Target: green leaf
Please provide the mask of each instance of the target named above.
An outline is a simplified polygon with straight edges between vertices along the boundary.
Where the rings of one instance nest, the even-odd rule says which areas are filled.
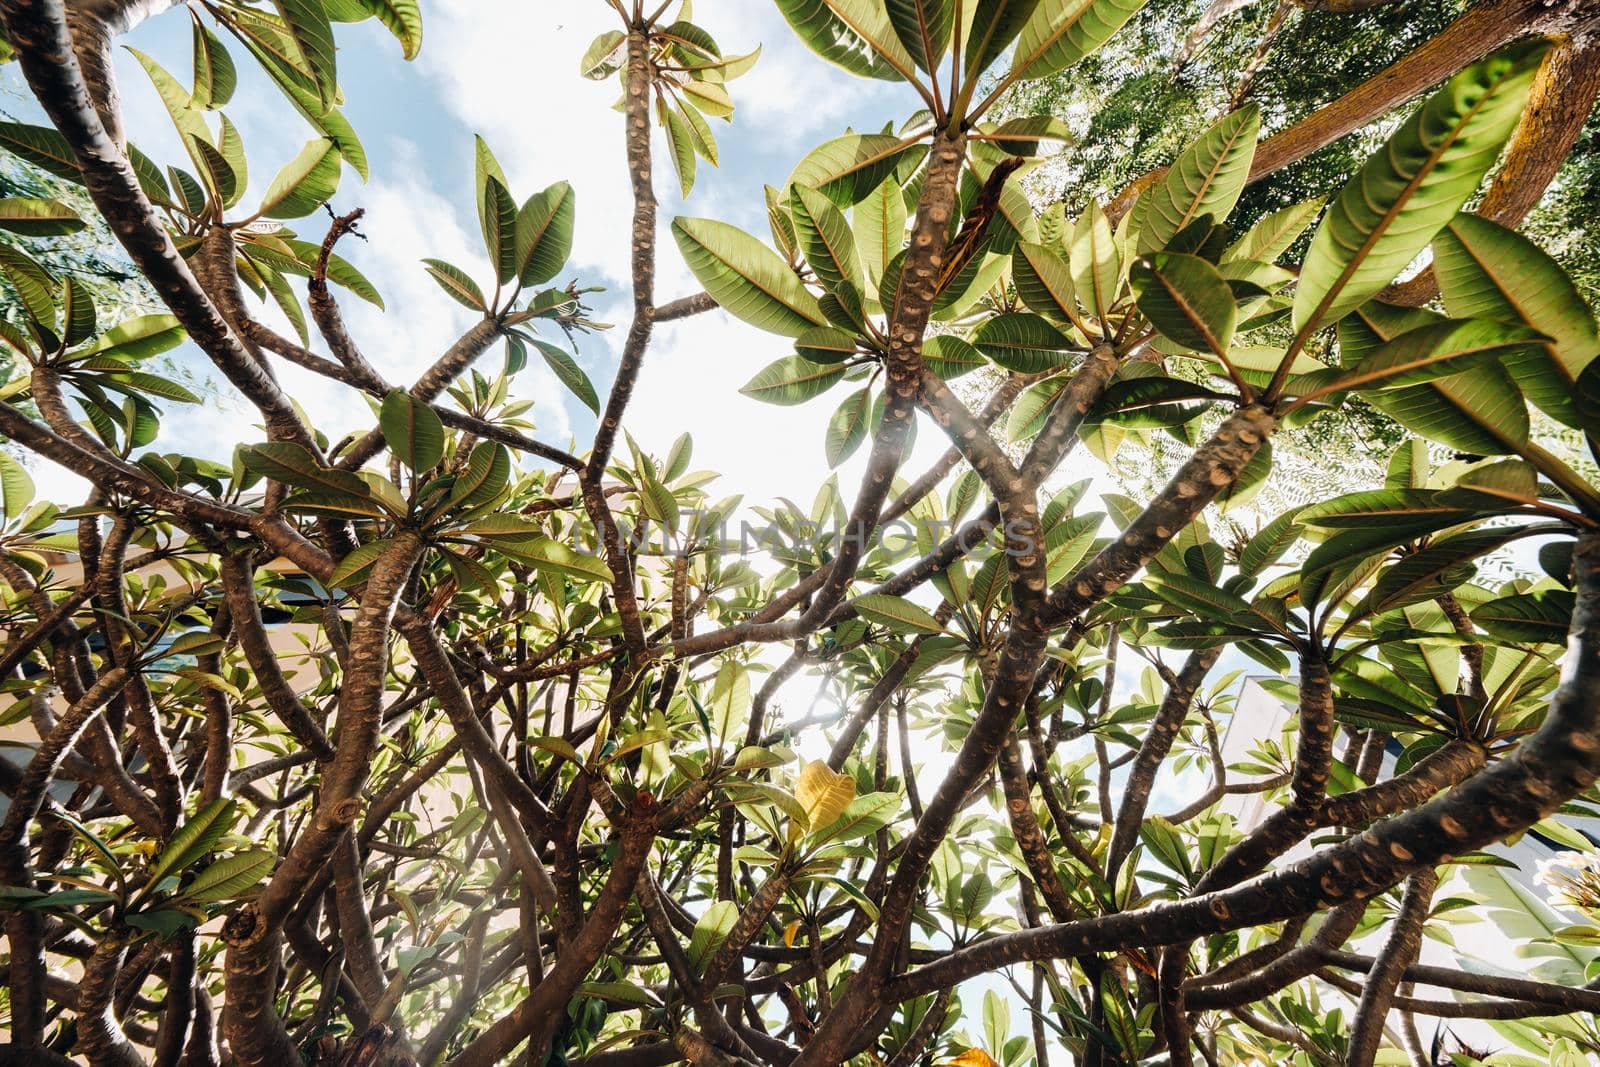
[[[636,471],[639,482],[639,497],[641,508],[646,517],[670,532],[679,526],[680,511],[676,497],[653,473],[647,464],[641,464]]]
[[[372,567],[383,553],[392,543],[392,539],[380,539],[357,546],[344,556],[329,576],[329,587],[347,590],[361,584]]]
[[[1063,365],[1066,361],[1064,351],[1072,347],[1070,341],[1056,328],[1039,316],[1025,313],[1005,313],[986,320],[973,335],[972,342],[977,349],[999,366],[1025,373],[1037,373]]]
[[[518,210],[506,186],[498,178],[490,177],[485,182],[479,205],[480,224],[489,261],[494,265],[497,279],[500,284],[506,284],[518,275],[520,263],[516,254],[515,232]]]
[[[1523,643],[1563,644],[1567,641],[1576,599],[1572,590],[1549,589],[1503,597],[1483,603],[1469,613],[1472,621],[1489,634],[1504,640]]]
[[[1408,429],[1455,449],[1482,455],[1518,454],[1527,446],[1529,422],[1526,406],[1513,380],[1501,366],[1488,364],[1417,386],[1368,394],[1367,401]]]
[[[451,491],[451,504],[473,508],[493,500],[503,491],[509,480],[511,465],[509,454],[504,446],[495,442],[480,441],[473,447],[466,465],[458,475]]]
[[[420,53],[423,37],[423,24],[418,0],[345,0],[360,7],[388,28],[401,44],[404,60],[413,60]]]
[[[183,931],[192,929],[199,924],[199,919],[195,914],[185,910],[157,909],[152,911],[132,912],[125,915],[124,920],[129,927],[151,932],[162,938],[171,938]]]
[[[1309,506],[1298,512],[1297,521],[1300,525],[1326,529],[1398,527],[1419,522],[1434,523],[1436,527],[1467,521],[1477,514],[1476,509],[1465,509],[1442,502],[1438,491],[1415,489],[1384,489],[1352,493]]]
[[[123,370],[100,375],[95,383],[103,387],[116,389],[126,393],[130,387],[144,393],[184,403],[200,403],[200,398],[182,385],[168,378],[131,370]]]
[[[1367,399],[1386,414],[1419,433],[1460,450],[1487,456],[1519,451],[1527,440],[1528,413],[1516,385],[1502,367],[1490,364],[1416,386],[1369,394]],[[1419,309],[1400,309],[1371,300],[1339,323],[1338,334],[1341,354],[1346,366],[1358,365],[1372,352],[1405,332],[1442,321],[1439,315]]]
[[[1293,307],[1293,326],[1302,336],[1361,305],[1389,283],[1422,251],[1476,190],[1520,118],[1531,81],[1550,43],[1540,38],[1517,45],[1463,69],[1416,111],[1346,185],[1321,222],[1301,270]]]
[[[135,48],[127,49],[146,71],[191,156],[196,156],[195,143],[211,144],[212,134],[194,103],[193,97],[175,78],[151,57]],[[195,158],[196,165],[203,168],[201,159]]]
[[[198,180],[187,172],[177,167],[169,167],[168,172],[177,195],[178,207],[192,217],[200,217],[205,211],[207,200],[207,192]]]
[[[685,108],[677,112],[685,122],[691,145],[696,153],[714,166],[719,165],[719,152],[716,140],[709,124],[699,110],[694,108]]]
[[[241,460],[247,469],[293,487],[334,494],[341,494],[364,498],[370,493],[366,483],[354,473],[322,466],[304,446],[291,442],[270,442],[243,448],[240,453]]]
[[[748,721],[752,705],[752,695],[749,671],[745,664],[732,659],[724,659],[720,664],[709,693],[709,712],[713,725],[714,735],[720,744],[724,744]]]
[[[1525,358],[1543,348],[1544,336],[1526,327],[1484,319],[1448,319],[1409,331],[1387,342],[1361,360],[1353,371],[1340,380],[1357,389],[1393,389],[1431,381],[1480,366],[1502,364]]]
[[[902,597],[870,593],[855,597],[849,604],[862,618],[898,633],[917,633],[938,634],[944,632],[944,627],[924,608]]]
[[[9,519],[18,518],[25,512],[35,493],[34,483],[22,464],[9,453],[0,452],[0,516]]]
[[[847,898],[854,903],[871,922],[876,923],[881,912],[876,901],[859,886],[848,879],[835,875],[822,875],[816,881],[831,883]],[[975,908],[973,916],[975,922],[978,916]]]
[[[1254,535],[1239,552],[1237,566],[1242,574],[1252,577],[1258,577],[1269,567],[1278,561],[1299,538],[1301,533],[1298,518],[1302,508],[1293,508],[1276,517]]]
[[[85,285],[69,274],[65,281],[62,292],[63,299],[62,308],[63,342],[69,347],[75,346],[95,335],[97,322],[95,305],[91,294]]]
[[[11,245],[0,244],[0,272],[16,291],[28,313],[41,325],[50,328],[55,324],[58,284],[47,270],[30,257]]]
[[[1028,387],[1020,395],[1007,416],[1006,439],[1008,443],[1016,443],[1031,437],[1042,429],[1046,417],[1066,383],[1065,377],[1058,376]]]
[[[583,997],[593,998],[628,1007],[653,1008],[659,1007],[659,1002],[648,990],[629,982],[584,982],[579,985],[578,994]]]
[[[903,71],[910,71],[914,64],[897,37],[879,0],[776,0],[777,6],[800,39],[819,56],[853,74],[890,81],[899,80]]]
[[[825,454],[830,468],[837,467],[851,456],[866,437],[871,404],[870,389],[863,388],[847,397],[838,407],[830,418],[825,437]]]
[[[567,546],[544,536],[524,537],[516,538],[484,538],[494,549],[511,558],[540,570],[587,581],[611,582],[614,576],[603,559],[578,552]]]
[[[563,738],[556,736],[534,736],[528,738],[528,744],[532,747],[546,751],[580,766],[584,764],[584,759],[575,747]]]
[[[814,275],[828,290],[836,290],[844,282],[860,290],[863,284],[863,277],[851,229],[842,212],[823,193],[798,183],[791,185],[790,207],[798,245]]]
[[[984,124],[977,129],[983,140],[978,142],[981,152],[994,152],[1009,156],[1032,157],[1039,155],[1045,142],[1064,144],[1073,141],[1070,126],[1051,115],[1024,115],[1009,119],[999,124]]]
[[[798,184],[815,188],[841,207],[857,203],[879,188],[896,170],[909,153],[924,150],[891,134],[848,134],[823,143],[805,156],[787,179],[785,187]]]
[[[626,63],[626,35],[620,30],[609,30],[597,36],[581,58],[579,66],[580,73],[584,78],[592,80],[604,80],[617,73]]]
[[[844,366],[817,364],[798,356],[787,356],[771,363],[739,389],[742,394],[768,403],[791,405],[802,403],[824,392],[845,375]]]
[[[810,845],[813,850],[829,844],[839,844],[876,833],[893,822],[902,805],[901,796],[892,792],[873,792],[856,797],[835,820],[815,830],[811,836]]]
[[[322,0],[272,0],[299,55],[299,66],[313,79],[324,113],[332,107],[338,95],[336,63],[336,47],[331,26]]]
[[[1600,361],[1594,361],[1580,374],[1574,389],[1574,406],[1582,427],[1589,438],[1600,440]]]
[[[1473,570],[1469,563],[1504,546],[1523,535],[1520,527],[1495,527],[1488,529],[1473,530],[1438,540],[1381,571],[1370,591],[1349,613],[1355,617],[1392,611],[1407,605],[1433,600],[1471,578]]]
[[[675,22],[658,31],[659,35],[674,41],[677,54],[684,57],[687,66],[693,61],[720,58],[721,51],[715,40],[707,31],[691,22],[686,14]]]
[[[710,904],[696,922],[685,955],[696,974],[702,973],[707,965],[727,938],[739,918],[739,908],[734,901],[720,900]]]
[[[1260,124],[1259,108],[1252,104],[1225,116],[1181,152],[1162,180],[1140,197],[1132,224],[1138,235],[1138,247],[1141,254],[1165,248],[1172,237],[1200,218],[1209,215],[1219,223],[1231,213],[1245,185],[1254,156]]]
[[[1427,443],[1417,438],[1409,438],[1394,450],[1386,465],[1385,486],[1389,488],[1425,488],[1428,480],[1429,470]]]
[[[1134,366],[1123,370],[1123,376],[1113,381],[1086,417],[1090,423],[1109,423],[1129,427],[1174,427],[1190,422],[1212,402],[1227,398],[1204,385],[1181,379],[1154,374],[1131,375]],[[1183,403],[1187,401],[1206,401],[1199,405]]]
[[[182,890],[181,899],[197,903],[210,903],[235,899],[245,894],[270,873],[276,861],[275,854],[267,851],[248,851],[231,856],[212,864],[200,872],[191,884]]]
[[[381,506],[368,495],[326,492],[313,490],[296,492],[285,499],[283,506],[286,510],[339,519],[384,518],[390,517]]]
[[[578,365],[571,355],[562,348],[536,338],[528,337],[528,341],[538,350],[548,366],[561,382],[593,412],[599,414],[600,405],[595,388],[588,376]]]
[[[1226,249],[1222,257],[1223,262],[1243,261],[1272,263],[1292,245],[1322,210],[1326,198],[1318,197],[1273,212],[1261,218],[1241,237]]]
[[[236,818],[236,805],[234,800],[223,798],[211,802],[200,809],[176,830],[163,849],[152,862],[148,871],[145,893],[152,892],[165,877],[178,874],[205,856],[231,828]]]
[[[1071,324],[1076,313],[1072,272],[1066,261],[1045,245],[1025,241],[1018,244],[1012,255],[1012,275],[1018,298],[1031,310],[1057,323]]]
[[[444,291],[459,303],[474,310],[488,311],[487,301],[478,285],[464,272],[450,264],[438,259],[423,259],[424,267]]]
[[[965,76],[970,80],[984,72],[1005,50],[1022,30],[1039,5],[1039,0],[977,0],[974,15],[967,30],[964,59]]]
[[[191,152],[198,162],[201,174],[212,196],[226,208],[237,202],[241,189],[241,178],[218,148],[207,140],[195,139],[186,139]]]
[[[777,0],[777,6],[798,37],[819,56],[853,74],[893,81],[899,75],[873,51],[868,44],[833,15],[823,0]]]
[[[658,100],[658,119],[667,136],[669,150],[679,182],[681,196],[686,199],[690,194],[694,185],[696,173],[696,155],[694,139],[684,118],[662,98]]]
[[[265,288],[284,315],[293,326],[303,345],[309,344],[309,332],[305,316],[298,297],[280,272],[247,256],[242,259],[256,272]],[[245,272],[241,266],[241,275]]]
[[[518,276],[524,287],[544,284],[552,279],[563,269],[571,255],[575,226],[575,195],[570,185],[564,181],[555,184],[528,199],[519,211],[516,222],[515,243]]]
[[[420,473],[435,468],[443,457],[444,429],[438,415],[427,405],[403,390],[397,389],[388,393],[381,405],[379,424],[391,451],[412,471]]]
[[[1243,599],[1198,579],[1175,572],[1146,575],[1143,583],[1164,600],[1207,620],[1225,621],[1231,617],[1252,615],[1251,605]]]
[[[888,264],[904,247],[908,213],[900,186],[891,175],[857,202],[852,213],[852,224],[856,245],[869,285],[874,287],[880,281]]]
[[[1103,319],[1115,304],[1121,273],[1120,260],[1109,221],[1097,203],[1092,203],[1075,224],[1070,247],[1069,263],[1073,283],[1079,300],[1090,314]]]
[[[795,345],[798,354],[811,362],[825,364],[838,364],[858,355],[859,341],[854,333],[834,327],[816,327],[806,331],[796,338]]]
[[[718,118],[730,118],[735,110],[730,94],[720,85],[713,82],[691,80],[680,85],[681,92],[688,103],[703,113]]]
[[[0,229],[30,237],[67,235],[78,231],[85,226],[84,221],[68,206],[56,200],[22,197],[0,197]]]
[[[1023,79],[1037,79],[1066,69],[1097,50],[1143,7],[1146,0],[1043,0],[1034,11],[1018,38],[1013,68]]]
[[[83,184],[82,175],[69,142],[54,128],[11,122],[0,122],[0,146],[26,161],[50,173],[79,185]]]
[[[248,162],[241,136],[236,128],[226,115],[219,115],[220,132],[217,144],[217,152],[225,163],[226,175],[218,175],[219,180],[225,177],[232,185],[224,200],[224,207],[233,207],[243,195],[248,181]],[[212,171],[219,170],[213,165]]]
[[[336,145],[326,138],[319,138],[308,143],[295,158],[275,176],[262,201],[259,212],[269,218],[289,219],[309,216],[334,195],[338,187],[341,168],[341,156]]]
[[[205,109],[215,109],[229,102],[237,85],[237,70],[223,42],[196,18],[193,23],[194,88],[192,96],[196,106]]]
[[[1549,337],[1551,342],[1504,358],[1504,366],[1531,402],[1551,416],[1570,426],[1579,423],[1572,398],[1578,377],[1600,351],[1594,315],[1564,271],[1552,258],[1523,236],[1476,215],[1459,214],[1433,240],[1433,267],[1448,314],[1458,318],[1489,318],[1526,325]]]
[[[943,380],[949,381],[971,371],[988,365],[982,354],[968,342],[952,334],[939,334],[925,339],[923,346],[924,365]]]
[[[104,332],[84,353],[134,362],[168,351],[183,341],[184,332],[177,319],[169,314],[151,314],[131,318]]]
[[[926,72],[936,69],[950,45],[954,23],[954,0],[885,0],[885,8],[892,27],[899,40],[918,68]]]
[[[1196,256],[1174,253],[1159,253],[1137,259],[1129,273],[1139,309],[1163,336],[1186,348],[1226,357],[1232,340],[1237,318],[1237,305],[1227,281],[1210,263]]]
[[[808,292],[788,265],[766,246],[736,227],[710,219],[680,218],[673,221],[673,234],[688,266],[715,301],[737,318],[767,331],[793,337],[826,322],[815,297]]]
[[[320,246],[293,238],[258,237],[245,243],[245,250],[252,259],[266,263],[275,269],[302,277],[309,277],[320,257]],[[381,296],[369,280],[344,258],[335,254],[328,260],[328,279],[380,308],[384,307]]]

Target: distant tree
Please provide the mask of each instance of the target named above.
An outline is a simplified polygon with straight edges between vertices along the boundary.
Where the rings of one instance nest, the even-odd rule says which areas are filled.
[[[6,149],[83,191],[0,201],[0,219],[66,229],[71,196],[84,195],[167,310],[116,314],[48,233],[0,247],[15,373],[0,390],[0,434],[95,486],[79,505],[36,502],[26,467],[0,452],[0,684],[15,701],[0,721],[34,734],[0,769],[0,906],[5,922],[3,1062],[178,1065],[863,1064],[1264,1063],[1475,1062],[1442,1020],[1485,1019],[1537,1059],[1600,1053],[1592,926],[1566,925],[1482,850],[1531,831],[1580,851],[1544,877],[1591,920],[1600,901],[1585,821],[1600,798],[1600,343],[1592,310],[1553,257],[1515,229],[1583,125],[1592,7],[1502,0],[1407,20],[1410,6],[1306,15],[1300,56],[1281,62],[1229,26],[1262,13],[1169,3],[1114,0],[777,0],[797,36],[855,75],[909,84],[927,105],[895,131],[843,134],[810,151],[767,203],[771,244],[716,219],[675,218],[671,237],[704,292],[658,297],[658,147],[687,196],[754,55],[726,56],[688,9],[606,0],[619,19],[581,58],[583,75],[622,83],[623,161],[632,183],[632,314],[604,397],[559,341],[592,327],[570,260],[578,194],[563,181],[526,198],[480,139],[473,190],[490,267],[482,278],[435,258],[424,269],[478,320],[409,385],[348,329],[340,300],[382,298],[338,249],[361,226],[360,210],[319,221],[344,169],[368,163],[341,110],[334,23],[378,17],[412,57],[423,29],[412,0],[200,0],[190,83],[140,55],[189,157],[160,166],[126,139],[109,62],[114,39],[163,0],[0,0],[4,34],[51,126],[0,125]],[[623,427],[657,329],[723,311],[794,345],[743,386],[751,400],[791,405],[842,392],[819,431],[832,466],[867,452],[854,493],[827,480],[809,504],[712,498],[687,432],[662,456],[640,450]],[[146,362],[187,337],[260,418],[225,464],[153,448],[165,412],[197,397]],[[313,137],[250,204],[240,131],[221,113],[236,87],[235,52],[260,64]],[[536,438],[516,378],[535,353],[599,420],[584,456]],[[1271,446],[1355,407],[1405,431],[1378,473],[1301,443],[1281,466]],[[1472,902],[1529,963],[1513,975],[1417,962]],[[285,360],[374,405],[372,427],[336,442],[305,420],[277,378]],[[1089,494],[1095,462],[1134,435],[1161,443],[1135,492]],[[1283,730],[1238,714],[1246,663],[1297,711]],[[919,411],[950,449],[929,471],[900,476]],[[1022,189],[1041,166],[1084,181],[1037,212]],[[1508,549],[1536,546],[1540,575],[1493,579]],[[1012,984],[974,1009],[955,990],[980,975]],[[1262,820],[1241,825],[1230,797],[1269,797]],[[786,682],[817,691],[805,714],[782,707]],[[282,336],[257,313],[270,299],[297,336]],[[732,530],[758,519],[755,560]],[[1273,485],[1286,509],[1245,508]],[[1393,284],[1427,252],[1427,279]],[[1339,489],[1306,492],[1310,469]]]

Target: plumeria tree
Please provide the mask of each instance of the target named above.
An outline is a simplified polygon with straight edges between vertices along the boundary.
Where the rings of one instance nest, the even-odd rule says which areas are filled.
[[[166,311],[110,317],[49,242],[78,218],[59,200],[0,201],[12,375],[0,392],[5,723],[31,739],[0,765],[6,1064],[270,1064],[1001,1064],[1478,1062],[1489,1023],[1530,1063],[1600,1051],[1593,926],[1553,912],[1498,844],[1528,835],[1568,847],[1558,906],[1593,907],[1588,819],[1600,766],[1600,348],[1593,314],[1555,261],[1494,208],[1496,195],[1536,199],[1552,175],[1549,129],[1577,130],[1589,102],[1558,78],[1595,28],[1592,4],[1487,2],[1343,97],[1288,124],[1236,93],[1191,141],[1106,202],[1029,199],[1029,175],[1079,152],[1064,117],[1014,104],[1025,87],[1085,67],[1120,32],[1149,32],[1140,0],[776,0],[818,62],[909,87],[924,107],[880,132],[846,132],[804,154],[783,187],[765,189],[766,236],[708,218],[657,219],[660,159],[687,197],[754,55],[726,55],[687,4],[605,0],[617,23],[581,56],[578,74],[621,83],[619,164],[632,179],[631,310],[607,389],[596,389],[564,342],[590,329],[590,282],[569,270],[579,191],[562,182],[527,196],[480,140],[473,193],[489,263],[483,276],[433,258],[423,268],[477,320],[414,381],[402,382],[346,323],[341,302],[382,298],[348,258],[362,212],[318,214],[367,157],[341,106],[336,24],[375,18],[414,56],[423,26],[411,0],[194,0],[192,79],[138,53],[187,155],[156,161],[127,139],[113,78],[112,42],[164,0],[0,0],[5,37],[50,125],[0,124],[0,143],[82,190]],[[664,455],[640,450],[624,427],[655,334],[690,316],[727,314],[773,335],[773,362],[751,366],[749,403],[810,402],[829,464],[859,463],[857,484],[824,483],[811,504],[715,498],[687,431]],[[1273,439],[1361,404],[1398,427],[1385,478],[1274,515],[1249,503],[1274,478]],[[196,396],[146,363],[186,338],[259,416],[225,463],[161,450],[160,421]],[[242,61],[260,66],[310,140],[254,200],[230,104]],[[1387,136],[1342,187],[1240,218],[1246,188],[1344,135],[1382,121]],[[581,455],[537,438],[517,376],[535,354],[597,419]],[[371,402],[371,426],[335,442],[307,420],[278,379],[290,363]],[[1534,967],[1435,965],[1420,956],[1474,911]],[[1126,444],[1159,440],[1183,453],[1166,485],[1135,499],[1094,477]],[[83,501],[33,501],[34,461],[60,464],[94,486]],[[658,294],[657,261],[676,247],[703,292]],[[917,425],[948,445],[926,471],[905,464]],[[1294,709],[1284,724],[1246,714],[1262,688]],[[794,687],[817,694],[805,714],[784,713]]]

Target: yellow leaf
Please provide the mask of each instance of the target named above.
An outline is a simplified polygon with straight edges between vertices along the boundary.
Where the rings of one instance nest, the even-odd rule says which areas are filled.
[[[792,948],[801,924],[801,920],[793,920],[785,927],[783,938],[786,947]]]
[[[811,761],[802,768],[796,793],[797,798],[807,817],[808,830],[813,831],[828,825],[838,818],[855,798],[856,790],[854,779],[847,775],[833,771],[822,761]]]
[[[995,1060],[990,1057],[985,1051],[979,1048],[969,1048],[954,1059],[948,1061],[943,1067],[999,1067]]]

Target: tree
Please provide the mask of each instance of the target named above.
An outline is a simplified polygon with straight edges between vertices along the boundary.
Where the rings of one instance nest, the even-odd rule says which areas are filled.
[[[768,200],[772,244],[715,219],[675,218],[669,231],[704,292],[659,300],[654,125],[686,191],[753,56],[727,56],[691,15],[609,0],[620,21],[582,57],[583,74],[621,80],[625,160],[632,182],[632,318],[605,401],[553,336],[592,327],[568,263],[578,194],[563,182],[525,198],[481,141],[474,192],[493,278],[426,261],[445,293],[483,316],[413,384],[395,386],[350,333],[331,285],[377,299],[338,247],[359,211],[305,236],[268,220],[310,219],[365,153],[340,111],[333,22],[378,17],[414,55],[422,22],[406,0],[207,3],[196,14],[193,88],[145,59],[191,159],[163,170],[125,140],[107,56],[115,35],[162,4],[0,0],[5,35],[52,126],[4,128],[8,148],[81,186],[170,313],[103,324],[71,269],[10,252],[2,263],[21,300],[0,335],[26,367],[0,398],[0,434],[96,485],[80,507],[34,504],[23,467],[3,474],[4,683],[38,736],[22,766],[4,765],[0,858],[11,1058],[129,1064],[847,1063],[1194,1062],[1372,1062],[1387,1041],[1421,1064],[1466,1047],[1420,1038],[1418,1017],[1492,1019],[1537,1056],[1599,1050],[1584,928],[1519,940],[1570,970],[1511,977],[1418,961],[1462,903],[1440,888],[1506,861],[1484,849],[1531,830],[1579,847],[1600,766],[1600,502],[1593,466],[1560,445],[1600,441],[1595,317],[1554,259],[1501,220],[1462,212],[1481,188],[1524,189],[1517,152],[1551,115],[1528,106],[1591,13],[1498,0],[1471,9],[1367,84],[1262,140],[1257,107],[1231,108],[1122,196],[1034,214],[1018,183],[1068,131],[1055,115],[996,116],[1015,88],[1092,60],[1138,12],[1140,0],[778,0],[794,32],[826,62],[915,88],[927,106],[898,129],[842,135],[814,149]],[[622,428],[656,329],[691,315],[727,312],[794,345],[744,387],[753,400],[798,404],[842,386],[824,435],[831,461],[867,450],[860,487],[770,508],[757,566],[726,533],[741,504],[708,496],[687,434],[663,457],[638,450]],[[1215,514],[1273,479],[1273,435],[1335,413],[1355,397],[1407,428],[1383,481],[1222,531]],[[139,364],[185,335],[259,412],[267,440],[241,440],[231,466],[147,449],[164,408],[193,396]],[[241,207],[239,131],[223,116],[236,74],[224,34],[262,65],[315,135],[256,205]],[[1390,131],[1340,189],[1230,227],[1250,182],[1380,118]],[[1125,434],[1169,434],[1186,452],[1170,481],[1138,499],[1053,480],[1071,452]],[[599,417],[583,456],[532,437],[512,390],[532,348]],[[334,443],[308,424],[276,380],[283,359],[373,400],[372,430]],[[1282,738],[1235,713],[1246,656],[1297,711]],[[1011,980],[1031,1032],[1011,1034],[1007,997],[964,1016],[955,987],[983,974]],[[900,474],[918,411],[950,439],[947,457],[913,480]],[[809,675],[833,710],[784,720],[777,694]],[[1478,566],[1535,544],[1541,574],[1492,583]],[[285,338],[259,320],[244,290],[280,305],[302,337]],[[1389,288],[1424,253],[1440,296]],[[1237,824],[1226,803],[1241,792],[1270,795],[1264,819]],[[1199,795],[1167,812],[1156,783],[1176,780]],[[1223,730],[1254,740],[1245,765],[1224,755]],[[1564,898],[1592,907],[1580,862]],[[476,366],[503,343],[499,374]]]

